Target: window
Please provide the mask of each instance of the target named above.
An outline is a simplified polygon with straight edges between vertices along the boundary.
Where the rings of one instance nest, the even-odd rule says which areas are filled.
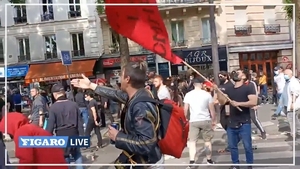
[[[235,25],[243,25],[247,24],[248,20],[247,12],[245,7],[241,6],[240,7],[236,7],[235,6],[234,11]]]
[[[184,43],[184,21],[173,21],[171,22],[172,36],[172,40],[176,45],[180,45],[180,44]]]
[[[27,23],[27,17],[26,10],[26,6],[18,5],[16,6],[15,7],[15,13],[16,11],[15,16],[17,17],[14,17],[14,20],[15,24],[26,23]]]
[[[202,43],[205,44],[210,44],[211,42],[211,36],[210,23],[209,18],[203,18],[201,19],[202,23]]]
[[[42,9],[42,13],[41,20],[44,21],[52,20],[54,19],[53,12],[53,7],[52,3],[53,4],[52,0],[42,0],[42,5],[43,3]]]
[[[83,33],[73,33],[75,34],[71,34],[72,41],[73,53],[73,57],[80,57],[84,56],[84,46]]]
[[[264,6],[264,23],[267,24],[274,24],[276,21],[276,16],[275,7],[273,6]]]
[[[19,48],[19,62],[26,61],[30,61],[30,51],[29,42],[29,38],[20,38],[19,40],[18,38]]]
[[[109,48],[111,54],[114,53],[118,53],[119,51],[119,36],[115,31],[110,28],[111,40],[111,42]]]
[[[69,8],[70,11],[69,12],[69,18],[74,18],[79,17],[81,16],[80,5],[80,0],[69,0],[69,5],[70,3]]]
[[[44,36],[46,51],[45,55],[45,59],[52,59],[57,58],[57,52],[56,37],[55,35],[47,35],[49,36]]]
[[[3,39],[0,39],[0,61],[3,62],[4,62],[4,50]]]

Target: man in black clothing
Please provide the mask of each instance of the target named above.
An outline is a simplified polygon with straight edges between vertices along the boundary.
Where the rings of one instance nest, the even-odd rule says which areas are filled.
[[[51,91],[56,101],[50,108],[49,113],[48,123],[46,129],[48,131],[52,134],[55,130],[56,136],[76,136],[83,135],[83,126],[82,117],[79,108],[76,103],[67,99],[64,88],[61,84],[55,84],[54,86],[53,84]],[[77,164],[82,164],[82,156],[79,148],[66,148],[65,151],[65,157],[68,163],[70,163],[70,157],[74,157],[76,165]]]
[[[94,98],[94,93],[92,90],[88,90],[85,94],[85,97],[88,102],[89,100],[88,107],[89,116],[88,120],[85,133],[85,136],[89,136],[90,137],[91,132],[94,128],[94,131],[97,137],[98,142],[97,145],[97,149],[102,147],[102,137],[100,131],[100,118],[99,113],[97,107],[98,107],[98,103],[97,102]]]
[[[217,100],[220,105],[220,123],[225,131],[226,129],[227,131],[227,127],[229,112],[229,103],[225,102],[227,101],[226,99],[225,101],[220,98],[216,98],[219,100]],[[230,80],[228,73],[225,71],[221,71],[219,74],[219,79],[220,83],[219,88],[223,93],[228,95],[227,93],[234,85]],[[229,147],[228,146],[224,149],[222,149],[217,152],[221,152],[220,153],[229,151]],[[217,97],[218,95],[216,94],[213,96]]]
[[[88,119],[89,115],[88,117],[87,101],[85,100],[85,96],[82,89],[78,88],[77,90],[77,94],[75,96],[75,101],[77,104],[81,113],[83,119],[84,125],[84,127],[85,129],[88,122]]]
[[[227,131],[228,141],[231,155],[232,163],[235,164],[239,164],[238,144],[241,139],[243,141],[246,157],[246,162],[251,165],[253,162],[252,138],[251,135],[252,134],[251,127],[251,119],[250,112],[251,108],[257,105],[257,96],[256,92],[254,88],[250,86],[245,84],[249,73],[245,70],[237,70],[232,76],[234,83],[235,81],[234,87],[228,89],[227,94],[231,100],[230,105],[230,114],[228,118]],[[237,165],[232,168],[239,168]],[[238,106],[242,111],[237,108]],[[252,168],[251,166],[248,168]]]

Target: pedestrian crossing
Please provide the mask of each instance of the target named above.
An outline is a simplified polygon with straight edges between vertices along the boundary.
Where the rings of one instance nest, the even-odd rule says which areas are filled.
[[[273,135],[275,136],[270,135],[267,140],[263,140],[259,139],[253,141],[253,147],[255,147],[258,149],[253,149],[254,157],[254,164],[278,164],[278,166],[281,164],[293,164],[293,142],[288,142],[284,141],[287,137],[283,135]],[[213,154],[212,159],[218,164],[231,164],[231,157],[230,153],[220,153],[216,152],[220,149],[222,149],[225,147],[225,143],[223,140],[217,139],[213,141]],[[178,159],[174,159],[166,160],[166,164],[189,164],[189,153],[187,147],[182,154],[182,158]],[[199,143],[201,144],[197,144],[198,151],[196,156],[198,157],[197,162],[199,164],[206,164],[205,151],[203,147],[203,143]],[[239,158],[241,164],[246,164],[246,159],[244,149],[241,142],[239,145]],[[300,144],[297,143],[296,148],[295,156],[300,158]]]

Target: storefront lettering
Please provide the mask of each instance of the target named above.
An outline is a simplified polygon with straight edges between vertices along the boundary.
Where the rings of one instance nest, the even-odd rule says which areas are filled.
[[[32,79],[33,82],[38,82],[49,81],[53,81],[57,80],[66,79],[68,78],[68,75],[60,75],[60,76],[44,77],[36,79]],[[79,73],[77,74],[70,74],[70,78],[74,78],[81,77],[81,74]]]
[[[207,56],[207,51],[203,50],[205,51],[201,51],[197,50],[198,51],[191,51],[185,58],[185,62],[190,63],[195,63],[208,62],[212,62],[212,56],[208,55]]]
[[[121,63],[121,59],[119,56],[118,58],[114,58],[104,59],[103,62],[103,66],[114,66],[115,64],[119,64]],[[130,57],[130,61],[132,62],[145,61],[147,60],[147,56],[133,56],[135,57]]]

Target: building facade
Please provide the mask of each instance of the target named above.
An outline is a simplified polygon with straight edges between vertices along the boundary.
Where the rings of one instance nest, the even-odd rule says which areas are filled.
[[[227,40],[229,64],[229,71],[233,70],[237,68],[250,69],[257,73],[261,71],[267,76],[268,84],[271,85],[273,77],[273,68],[279,64],[289,69],[292,65],[292,57],[293,45],[291,24],[286,18],[286,14],[283,9],[283,6],[250,6],[224,6],[222,16],[226,22],[227,28]],[[278,0],[272,3],[282,3]],[[236,3],[248,3],[245,1]]]
[[[7,11],[4,10],[4,5],[8,1],[0,1],[3,10],[0,11],[1,24],[0,33],[1,41],[3,45],[5,32],[4,21],[7,16],[7,61],[8,65],[23,65],[25,66],[29,64],[45,64],[51,62],[60,62],[61,56],[61,51],[69,51],[73,60],[83,60],[93,58],[99,58],[102,54],[102,37],[100,20],[96,11],[96,6],[89,6],[85,4],[94,4],[95,0],[63,0],[59,1],[47,0],[30,0],[26,6],[21,6],[17,5],[13,6],[7,6]],[[3,47],[0,42],[0,59],[3,52]],[[9,68],[8,73],[16,72],[15,70],[10,70]],[[56,5],[61,4],[70,4],[68,5]],[[16,73],[11,76],[18,76]],[[41,4],[39,5],[29,5],[31,4]],[[25,71],[22,76],[26,75]]]

